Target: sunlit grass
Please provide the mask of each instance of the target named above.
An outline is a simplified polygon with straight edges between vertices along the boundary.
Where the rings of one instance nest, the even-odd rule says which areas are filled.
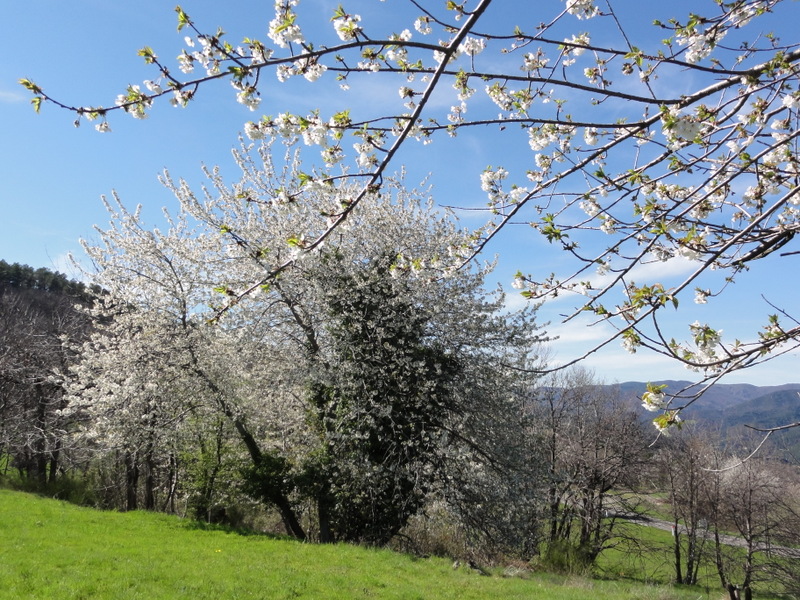
[[[660,585],[675,581],[675,559],[672,532],[641,524],[629,523],[624,525],[624,535],[630,538],[630,542],[621,544],[602,553],[598,560],[596,572],[601,576],[612,579],[631,579]],[[692,588],[703,593],[702,598],[719,596],[720,582],[713,559],[713,540],[707,538],[704,548],[705,555],[698,571],[698,585]],[[775,589],[758,582],[754,586],[759,598],[768,599],[779,597],[768,594]],[[744,549],[728,547],[725,553],[735,556],[738,552],[744,562]],[[742,575],[734,569],[734,581],[742,579]],[[682,562],[685,569],[685,555]]]
[[[598,562],[598,572],[607,577],[631,578],[654,583],[668,583],[675,580],[673,539],[671,532],[635,523],[626,523],[623,530],[624,536],[632,540],[628,543],[622,543],[601,553]],[[699,574],[699,586],[712,588],[720,586],[712,563],[702,564]],[[712,542],[708,540],[709,548]]]
[[[322,546],[258,535],[245,535],[216,528],[203,528],[190,521],[164,515],[140,512],[122,513],[96,511],[24,493],[0,490],[0,598],[85,599],[258,599],[321,598],[474,599],[485,598],[575,600],[675,600],[722,597],[719,593],[698,595],[698,590],[653,587],[626,581],[602,581],[576,577],[536,574],[520,577],[484,576],[464,568],[454,569],[451,561],[436,558],[422,559],[385,550],[371,550],[348,545]]]

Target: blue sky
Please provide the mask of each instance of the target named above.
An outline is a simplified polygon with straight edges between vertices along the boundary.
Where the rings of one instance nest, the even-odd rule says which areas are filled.
[[[79,238],[93,238],[93,225],[105,226],[107,217],[99,197],[115,189],[127,205],[143,204],[145,214],[158,221],[161,206],[174,206],[172,196],[157,182],[157,174],[167,167],[174,176],[201,183],[200,164],[220,165],[231,182],[238,176],[229,156],[244,122],[264,113],[270,114],[320,101],[315,88],[301,82],[290,86],[269,85],[260,110],[255,114],[235,102],[231,88],[225,82],[201,91],[198,101],[185,110],[157,104],[146,121],[136,121],[122,114],[111,119],[112,134],[98,134],[88,122],[75,129],[71,115],[48,105],[36,116],[29,103],[31,97],[16,81],[28,77],[65,103],[110,105],[125,87],[155,76],[135,53],[146,44],[169,61],[183,48],[183,34],[176,33],[175,0],[135,3],[100,0],[42,1],[35,3],[7,2],[0,10],[4,27],[0,70],[0,212],[4,227],[0,242],[0,259],[68,271],[65,257],[70,251],[80,256]],[[685,333],[687,322],[712,320],[725,331],[725,338],[751,338],[771,309],[760,296],[789,311],[798,305],[800,257],[771,257],[759,262],[758,268],[743,276],[720,303],[692,307],[669,321],[677,336]],[[478,174],[502,152],[504,142],[484,134],[460,136],[456,142],[437,139],[420,159],[413,149],[399,157],[410,168],[410,184],[431,172],[436,200],[446,205],[481,204]],[[511,293],[511,304],[523,301],[508,286],[515,272],[555,266],[561,258],[527,228],[506,230],[488,249],[486,260],[500,254],[497,278]],[[615,342],[585,363],[608,381],[690,379],[697,376],[681,366],[645,351],[631,357]],[[181,6],[209,31],[222,25],[234,43],[246,35],[264,38],[272,2],[240,2],[232,12],[218,2],[186,0]],[[608,332],[581,322],[559,327],[559,315],[571,307],[567,298],[546,304],[541,315],[555,324],[550,330],[563,336],[553,348],[557,359],[565,361]],[[800,381],[798,355],[791,355],[724,380],[768,385]],[[363,85],[348,101],[362,106],[397,100],[397,89],[374,80]],[[319,13],[321,26],[332,29],[327,21],[338,1],[302,0],[307,11]],[[614,4],[637,9],[627,13],[631,25],[650,23],[642,5],[654,10],[662,4],[631,2]],[[348,10],[361,13],[366,24],[372,11],[385,10],[385,5],[361,0],[343,3]],[[665,278],[684,274],[692,265],[674,262],[659,274]],[[671,13],[683,16],[698,2],[670,2]],[[500,0],[498,19],[513,10],[514,1]]]

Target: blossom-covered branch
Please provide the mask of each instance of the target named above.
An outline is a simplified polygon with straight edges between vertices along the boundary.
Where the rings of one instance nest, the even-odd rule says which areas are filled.
[[[671,6],[648,7],[657,16],[648,29],[612,1],[562,0],[516,5],[512,16],[499,0],[448,2],[443,10],[414,0],[387,8],[384,17],[368,23],[351,5],[338,7],[328,24],[302,9],[299,0],[276,0],[267,38],[228,42],[222,29],[210,34],[178,7],[178,30],[189,34],[174,66],[147,47],[139,53],[155,70],[153,79],[127,88],[112,106],[72,106],[57,100],[37,84],[24,79],[37,107],[52,102],[107,132],[114,112],[144,118],[155,101],[184,107],[216,80],[229,79],[237,101],[253,111],[259,110],[262,90],[300,78],[325,90],[325,104],[296,114],[288,105],[243,125],[249,139],[278,139],[303,154],[306,169],[274,194],[273,202],[300,205],[315,191],[325,187],[337,201],[318,219],[300,226],[284,243],[293,250],[282,264],[273,264],[249,287],[232,291],[227,307],[266,284],[300,256],[319,248],[365,199],[378,202],[386,174],[402,149],[418,141],[417,156],[424,157],[438,139],[490,135],[503,140],[489,166],[473,175],[474,189],[486,198],[478,205],[467,199],[462,207],[486,211],[486,223],[452,253],[444,274],[478,255],[491,240],[519,222],[528,225],[573,262],[560,273],[548,273],[541,265],[521,266],[513,285],[534,302],[566,295],[576,299],[567,319],[589,314],[614,326],[608,338],[566,364],[572,364],[617,339],[631,353],[644,347],[682,362],[711,381],[725,373],[755,364],[799,346],[798,327],[791,324],[792,306],[767,316],[748,342],[727,341],[714,323],[691,322],[688,332],[667,331],[663,310],[681,309],[688,299],[697,303],[723,302],[728,287],[765,257],[792,242],[800,226],[800,172],[798,168],[800,41],[782,38],[774,29],[799,17],[796,5],[788,0],[739,0],[707,3],[688,15],[670,14]],[[349,93],[350,85],[365,80],[396,92],[395,102],[359,103]],[[652,266],[688,263],[677,282],[653,275]],[[231,227],[230,239],[258,253],[258,242]]]

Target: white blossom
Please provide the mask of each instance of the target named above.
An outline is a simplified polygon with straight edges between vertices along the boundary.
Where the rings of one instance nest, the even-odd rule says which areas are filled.
[[[593,196],[588,197],[579,204],[579,207],[590,217],[594,217],[600,212],[601,208]]]
[[[687,32],[678,34],[677,39],[678,44],[687,46],[686,61],[693,64],[707,57],[726,34],[726,30],[714,29],[704,32],[698,32],[696,28]]]
[[[639,345],[636,340],[634,336],[623,336],[621,343],[622,347],[630,354],[636,354]],[[605,274],[605,272],[601,273],[598,267],[598,274]]]
[[[146,80],[143,82],[147,90],[155,94],[161,94],[163,91],[161,85],[156,82],[150,80]]]
[[[464,40],[459,46],[458,51],[469,56],[475,56],[483,51],[486,45],[485,39],[468,36]]]
[[[580,56],[586,49],[580,46],[588,46],[590,43],[590,37],[588,33],[581,33],[577,35],[574,35],[570,38],[565,38],[564,42],[578,46],[578,47],[569,46],[565,48],[565,53],[568,53],[574,56]]]
[[[589,19],[597,16],[600,12],[598,8],[594,5],[594,0],[566,0],[566,6],[567,12],[575,16],[579,19]]]
[[[247,107],[252,111],[255,111],[258,107],[261,101],[261,99],[255,87],[247,87],[237,94],[237,101]]]
[[[800,95],[796,94],[785,94],[782,99],[782,105],[786,108],[791,108],[796,109],[800,108]]]
[[[665,394],[659,391],[646,391],[642,397],[642,405],[647,411],[654,412],[665,409],[666,405]]]
[[[244,126],[244,130],[245,134],[249,139],[254,140],[264,139],[266,136],[264,132],[261,128],[258,123],[251,122],[247,122]]]
[[[191,73],[194,69],[194,58],[190,55],[183,51],[177,58],[179,64],[179,68],[183,73],[187,74]]]
[[[523,55],[523,63],[521,69],[522,70],[534,73],[538,73],[539,70],[546,67],[549,62],[549,58],[546,57],[540,48],[536,53],[527,53]]]
[[[508,175],[508,171],[501,167],[496,170],[492,170],[490,166],[480,175],[481,189],[491,195],[498,192],[502,182]]]
[[[334,27],[339,38],[343,41],[349,41],[356,38],[357,34],[362,30],[358,24],[361,19],[360,15],[348,15],[344,17],[334,19]]]
[[[321,121],[317,118],[312,118],[302,131],[302,137],[305,144],[310,146],[315,145],[323,146],[327,145],[327,135],[329,130],[327,124]]]
[[[416,31],[424,35],[430,34],[432,31],[430,24],[430,17],[424,16],[416,19],[414,23],[414,27]]]
[[[277,13],[275,18],[269,24],[268,35],[273,42],[282,48],[286,48],[292,43],[303,43],[305,39],[300,27],[296,24],[294,14],[287,11],[285,14]]]
[[[305,79],[311,82],[317,81],[327,69],[327,66],[307,57],[306,59],[300,59],[294,63],[294,68],[296,73],[302,73]]]
[[[513,107],[514,99],[506,87],[497,83],[491,85],[487,85],[485,89],[487,94],[496,105],[503,110],[509,111]]]

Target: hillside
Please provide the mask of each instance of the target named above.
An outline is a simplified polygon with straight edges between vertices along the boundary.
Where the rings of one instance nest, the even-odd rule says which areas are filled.
[[[725,437],[732,435],[747,434],[750,430],[745,427],[769,428],[800,422],[800,383],[790,383],[776,386],[758,386],[747,384],[716,384],[697,401],[686,408],[683,413],[684,419],[695,421],[699,426],[713,429]],[[800,427],[774,434],[770,441],[775,448],[788,449],[793,455],[800,457]],[[647,384],[642,382],[626,382],[618,385],[621,398],[635,406],[639,404],[641,396],[647,389]],[[692,384],[687,381],[676,381],[666,380],[652,383],[668,385],[666,392],[676,392]],[[643,411],[641,416],[646,419],[650,414]]]
[[[776,425],[770,417],[765,421],[760,420],[777,409],[782,417],[800,416],[800,383],[790,383],[773,386],[757,386],[749,384],[726,384],[720,383],[713,386],[698,400],[686,408],[685,416],[689,418],[723,420],[730,425],[746,423],[745,416],[757,419],[752,425],[765,424],[769,421],[771,426]],[[647,389],[647,382],[626,382],[618,385],[620,397],[634,405],[639,404],[641,396]],[[663,380],[650,383],[657,385],[667,385],[666,393],[674,393],[693,385],[688,381]],[[691,394],[691,389],[684,394]]]
[[[107,599],[146,598],[150,600],[191,598],[195,600],[231,598],[246,599],[314,598],[480,599],[489,598],[548,600],[631,600],[645,598],[676,600],[697,598],[697,590],[531,573],[514,570],[514,576],[483,576],[466,567],[455,568],[450,560],[435,558],[422,559],[385,550],[373,550],[347,545],[316,545],[259,535],[245,535],[219,528],[204,528],[194,522],[160,514],[137,512],[119,513],[98,511],[0,488],[0,599],[37,598],[67,600],[82,598]]]
[[[757,386],[749,384],[730,384],[718,383],[705,392],[701,399],[687,409],[701,415],[707,416],[723,414],[731,412],[738,412],[738,407],[744,403],[752,402],[761,397],[776,393],[785,392],[800,391],[800,383],[790,383],[772,386]],[[627,400],[638,402],[640,397],[647,389],[647,382],[625,382],[618,385],[621,397]],[[688,381],[664,380],[651,382],[656,385],[667,384],[666,391],[674,393],[693,384]]]

